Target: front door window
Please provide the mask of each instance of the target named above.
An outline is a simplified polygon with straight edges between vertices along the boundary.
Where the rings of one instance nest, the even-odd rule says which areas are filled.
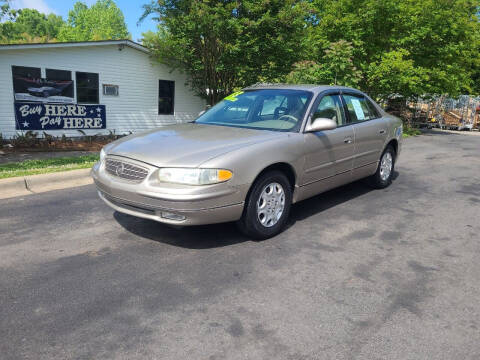
[[[342,104],[340,100],[339,95],[325,95],[321,100],[318,105],[313,114],[313,119],[318,118],[327,118],[333,120],[337,122],[337,126],[341,126],[346,125],[344,110]]]

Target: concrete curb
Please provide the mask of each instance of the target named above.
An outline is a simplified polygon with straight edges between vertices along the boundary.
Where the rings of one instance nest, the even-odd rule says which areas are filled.
[[[13,177],[15,178],[0,179],[0,199],[2,199],[19,196],[27,195],[32,193],[27,189],[24,177]]]
[[[55,190],[87,185],[93,183],[93,180],[90,175],[90,168],[85,169],[73,170],[68,171],[28,176],[3,179],[0,179],[0,199],[3,199],[45,192]]]

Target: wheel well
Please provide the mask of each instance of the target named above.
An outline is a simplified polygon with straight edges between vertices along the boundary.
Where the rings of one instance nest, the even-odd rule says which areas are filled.
[[[296,174],[292,166],[287,163],[276,163],[271,165],[270,165],[262,170],[256,177],[249,189],[246,196],[245,201],[248,201],[251,192],[253,187],[253,184],[264,174],[270,171],[278,170],[279,171],[283,172],[287,177],[291,186],[292,191],[293,193],[296,181]],[[244,210],[245,212],[245,207]]]
[[[261,171],[260,172],[252,183],[245,199],[248,200],[249,197],[252,190],[253,186],[260,176],[270,171],[277,170],[283,172],[287,177],[288,181],[290,184],[292,188],[292,193],[295,187],[295,183],[296,179],[295,170],[293,170],[292,166],[286,163],[276,163],[271,165],[270,165]]]
[[[296,175],[294,170],[292,166],[286,163],[276,163],[271,165],[270,165],[261,171],[256,177],[254,182],[261,176],[267,172],[271,171],[276,170],[283,172],[287,177],[291,186],[293,192],[296,181]]]
[[[393,148],[395,152],[396,155],[398,152],[398,141],[396,139],[392,139],[387,145],[386,147],[387,147],[391,145]]]

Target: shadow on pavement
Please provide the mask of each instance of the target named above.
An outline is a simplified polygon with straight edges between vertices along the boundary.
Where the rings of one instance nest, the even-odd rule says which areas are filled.
[[[150,220],[139,218],[118,212],[114,212],[114,219],[124,228],[132,234],[158,242],[190,249],[205,249],[222,247],[244,242],[249,240],[238,231],[234,223],[228,223],[199,226],[177,227],[171,226]]]
[[[354,182],[326,192],[300,202],[293,205],[292,210],[291,208],[289,227],[294,225],[296,221],[304,220],[319,213],[363,195],[372,191],[377,191],[367,184],[365,180],[360,180],[355,182]],[[395,181],[399,175],[398,171],[394,170],[392,178],[392,181]]]
[[[312,216],[360,196],[374,190],[362,181],[358,181],[329,191],[305,200],[293,205],[290,216],[290,221],[292,226],[297,221],[304,220]]]
[[[114,212],[114,219],[125,229],[132,234],[155,241],[175,246],[191,249],[205,249],[216,248],[233,245],[251,240],[240,233],[234,223],[228,223],[187,227],[174,227],[150,220],[139,218],[118,212]],[[358,181],[329,191],[293,205],[287,227],[294,226],[295,222],[306,219],[330,208],[341,204],[374,190],[362,181]],[[394,181],[400,173],[394,170],[393,179]]]

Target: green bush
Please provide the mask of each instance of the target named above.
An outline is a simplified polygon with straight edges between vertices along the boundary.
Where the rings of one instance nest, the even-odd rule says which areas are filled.
[[[403,132],[403,137],[406,138],[411,136],[415,136],[423,134],[422,133],[418,128],[408,127],[404,127]]]

